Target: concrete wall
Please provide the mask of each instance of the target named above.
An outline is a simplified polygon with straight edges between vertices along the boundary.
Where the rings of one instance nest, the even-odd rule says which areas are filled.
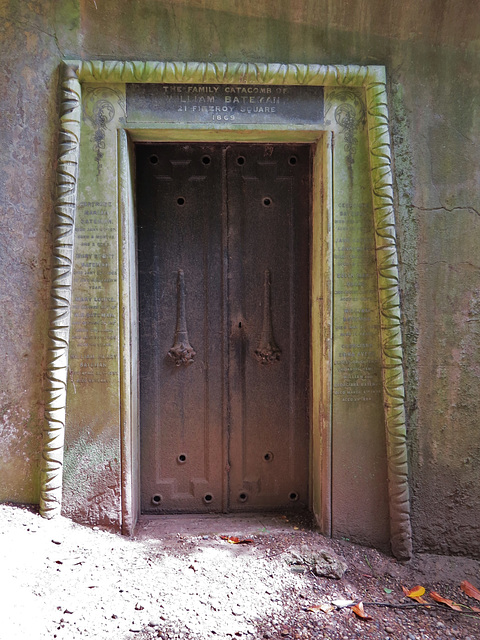
[[[56,153],[58,65],[62,58],[187,60],[381,64],[387,65],[395,170],[402,300],[405,329],[407,401],[415,549],[480,556],[480,535],[477,528],[480,493],[480,351],[480,291],[479,98],[480,25],[477,0],[425,0],[421,3],[380,0],[351,1],[315,0],[170,0],[141,0],[125,3],[109,0],[0,0],[0,103],[2,142],[0,177],[0,352],[4,358],[0,387],[0,499],[34,503],[38,501],[38,475],[42,427],[43,377],[50,280],[52,201]]]

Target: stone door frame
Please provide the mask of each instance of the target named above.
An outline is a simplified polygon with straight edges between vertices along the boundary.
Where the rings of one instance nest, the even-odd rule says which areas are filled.
[[[385,70],[382,66],[339,66],[280,64],[87,61],[67,61],[62,67],[59,144],[54,215],[52,285],[47,347],[47,373],[40,509],[44,517],[50,518],[60,514],[68,368],[68,354],[71,314],[74,239],[83,83],[128,83],[304,85],[362,89],[365,103],[376,254],[377,289],[380,314],[380,331],[387,462],[391,545],[395,556],[406,559],[411,556],[411,536],[399,288],[393,196],[393,184]],[[323,187],[314,181],[312,239],[324,234],[325,242],[314,242],[312,262],[312,370],[327,371],[327,375],[312,375],[313,393],[312,420],[321,427],[312,438],[313,509],[325,534],[330,532],[330,489],[332,278],[332,130],[328,127],[244,126],[242,130],[184,126],[180,129],[163,124],[147,129],[118,128],[118,176],[120,235],[119,239],[120,373],[123,531],[132,531],[137,513],[138,471],[136,385],[137,358],[134,253],[134,189],[132,167],[132,145],[139,140],[245,142],[245,129],[251,142],[307,142],[316,146],[316,163],[323,161]],[[316,495],[316,487],[321,487],[322,495]]]
[[[313,147],[312,180],[313,188],[311,240],[311,299],[319,302],[311,307],[311,342],[314,346],[311,355],[311,393],[310,424],[320,424],[319,430],[311,429],[310,455],[310,486],[311,506],[323,533],[331,535],[331,401],[332,386],[331,347],[332,318],[331,301],[331,265],[332,251],[330,246],[332,221],[332,136],[324,130],[313,128],[299,132],[276,128],[267,131],[262,127],[250,127],[248,143],[310,143]],[[119,178],[119,218],[121,222],[119,244],[121,319],[120,341],[121,367],[124,373],[121,377],[122,469],[122,495],[123,531],[130,534],[139,513],[140,472],[139,467],[139,439],[140,427],[138,413],[138,326],[136,254],[134,157],[134,143],[144,141],[245,143],[245,131],[205,129],[169,128],[163,125],[156,129],[118,129]],[[312,371],[327,371],[327,375],[315,375]]]

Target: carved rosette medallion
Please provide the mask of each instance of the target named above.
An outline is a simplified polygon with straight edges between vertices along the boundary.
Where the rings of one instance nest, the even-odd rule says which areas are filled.
[[[86,90],[83,101],[83,115],[85,120],[89,122],[93,127],[92,141],[95,152],[95,159],[97,166],[97,178],[101,175],[103,158],[106,147],[106,133],[108,125],[115,119],[116,107],[125,115],[125,109],[121,95],[111,88],[107,87],[100,87],[98,88],[90,88]]]
[[[354,91],[347,89],[341,89],[330,93],[326,111],[328,113],[334,105],[334,116],[335,122],[339,125],[344,136],[344,145],[347,165],[351,168],[355,160],[355,154],[358,141],[356,135],[358,130],[364,126],[366,122],[366,109],[364,103],[358,94]]]

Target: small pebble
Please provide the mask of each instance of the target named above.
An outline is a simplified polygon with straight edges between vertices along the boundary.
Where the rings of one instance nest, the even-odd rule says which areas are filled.
[[[291,571],[294,573],[305,573],[306,569],[304,566],[300,565],[293,565],[295,566],[291,566]]]
[[[385,632],[389,634],[390,634],[394,633],[394,629],[392,627],[388,626],[385,627]]]

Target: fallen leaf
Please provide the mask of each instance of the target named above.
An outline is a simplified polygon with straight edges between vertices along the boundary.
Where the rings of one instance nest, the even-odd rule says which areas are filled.
[[[359,603],[351,607],[352,610],[356,615],[362,619],[367,620],[372,620],[372,617],[365,613],[364,609],[363,602],[359,602]]]
[[[384,587],[384,592],[388,594],[391,594],[392,593],[392,589],[391,589]]]
[[[245,539],[234,536],[226,536],[222,535],[219,537],[223,540],[225,540],[231,544],[252,544],[254,541],[250,539]]]
[[[431,598],[437,602],[442,603],[457,611],[462,611],[462,607],[457,604],[455,604],[452,600],[444,598],[434,591],[431,591],[429,595],[430,595]]]
[[[468,596],[480,601],[480,591],[469,582],[465,580],[461,583],[460,587]]]
[[[312,612],[318,611],[319,610],[325,613],[329,613],[335,609],[336,608],[333,604],[327,603],[322,603],[324,604],[317,605],[313,605],[307,609],[307,611]]]
[[[410,598],[415,600],[421,604],[428,604],[426,600],[424,600],[421,596],[425,594],[425,588],[419,585],[409,590],[402,586],[402,589],[405,595]]]
[[[473,606],[471,606],[470,609],[475,612],[478,613],[480,613],[480,608]]]
[[[404,591],[407,596],[413,598],[419,597],[424,595],[425,593],[425,588],[422,586],[418,585],[409,590]]]

